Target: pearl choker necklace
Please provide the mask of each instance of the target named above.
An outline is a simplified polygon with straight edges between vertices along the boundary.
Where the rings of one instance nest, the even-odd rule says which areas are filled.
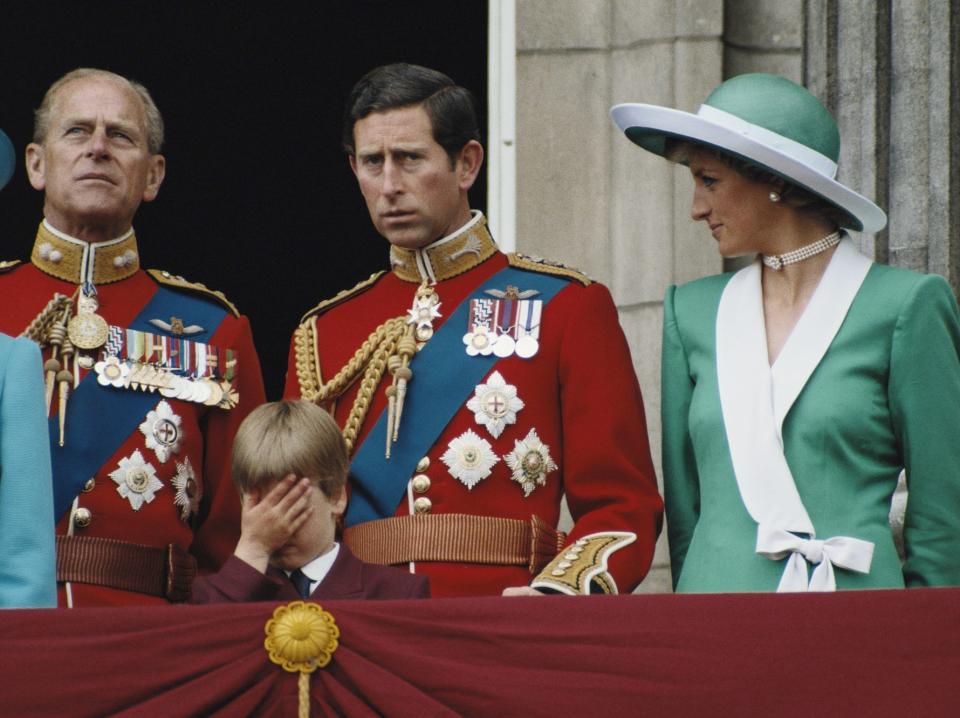
[[[812,243],[786,253],[778,255],[763,255],[762,260],[765,265],[775,271],[779,271],[786,265],[799,262],[814,256],[840,243],[841,235],[838,230]]]

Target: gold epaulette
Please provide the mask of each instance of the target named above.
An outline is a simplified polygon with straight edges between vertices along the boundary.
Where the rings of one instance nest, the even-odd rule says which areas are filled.
[[[387,272],[380,271],[373,274],[367,279],[360,282],[351,288],[341,291],[332,297],[322,301],[303,315],[300,321],[302,323],[311,317],[318,315],[338,304],[356,295],[370,287],[382,276]]]
[[[521,269],[569,278],[585,286],[590,285],[594,281],[578,270],[566,266],[561,263],[519,253],[508,253],[507,258],[510,266]]]
[[[210,289],[201,283],[191,282],[182,277],[163,270],[151,269],[146,271],[154,280],[163,285],[185,290],[205,296],[214,300],[226,307],[235,317],[239,317],[240,314],[236,307],[228,300],[222,292]]]
[[[0,263],[0,273],[4,273],[16,267],[23,262],[20,260],[2,260]]]

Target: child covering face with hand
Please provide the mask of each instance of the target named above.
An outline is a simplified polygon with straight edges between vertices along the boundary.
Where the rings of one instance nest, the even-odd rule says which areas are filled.
[[[217,574],[199,577],[194,581],[192,603],[205,603],[272,600],[373,598],[390,599],[417,598],[430,596],[427,579],[400,570],[361,562],[336,541],[337,519],[345,510],[348,463],[345,446],[337,424],[325,410],[307,401],[284,401],[264,404],[246,418],[237,432],[232,455],[232,477],[242,499],[241,536],[234,552]]]

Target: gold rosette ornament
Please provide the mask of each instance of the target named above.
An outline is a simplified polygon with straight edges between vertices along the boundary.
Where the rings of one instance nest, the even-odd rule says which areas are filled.
[[[335,622],[333,615],[326,611],[318,604],[298,600],[277,608],[266,624],[264,645],[271,661],[291,673],[299,673],[299,716],[304,717],[309,716],[309,675],[317,669],[328,665],[339,644],[340,631]]]

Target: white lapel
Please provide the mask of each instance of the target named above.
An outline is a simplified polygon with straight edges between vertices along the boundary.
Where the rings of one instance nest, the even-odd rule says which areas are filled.
[[[771,370],[774,390],[773,403],[778,435],[781,434],[784,420],[791,407],[832,343],[873,262],[861,255],[849,238],[844,238],[836,250],[813,296],[782,349]]]
[[[788,532],[808,534],[814,540],[815,529],[802,502],[783,450],[781,431],[783,419],[832,342],[872,263],[858,253],[849,239],[842,240],[814,294],[780,354],[773,370],[769,367],[761,289],[761,265],[758,261],[733,275],[720,298],[716,326],[717,369],[721,408],[734,472],[744,505],[758,525],[758,552],[775,560],[784,557],[782,547],[773,545],[770,536]],[[819,564],[826,542],[801,540],[786,551],[793,552],[779,590],[803,590],[807,589],[802,557]],[[854,541],[859,559],[868,568],[873,544],[843,537],[844,546]],[[835,585],[831,575],[826,586]],[[863,570],[849,563],[852,570]]]
[[[772,376],[768,362],[760,280],[762,269],[758,261],[734,274],[726,286],[720,300],[716,324],[717,370],[721,406],[732,464],[740,492],[748,512],[758,524],[771,524],[789,531],[814,534],[813,526],[801,501],[785,458],[774,418]]]

